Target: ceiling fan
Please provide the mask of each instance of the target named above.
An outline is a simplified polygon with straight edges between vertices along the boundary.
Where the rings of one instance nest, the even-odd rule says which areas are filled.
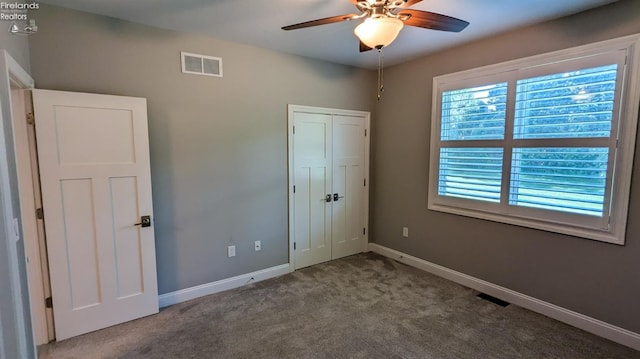
[[[354,32],[360,41],[360,52],[367,51],[375,48],[380,49],[393,42],[404,25],[419,27],[428,29],[455,32],[461,32],[469,23],[463,20],[433,12],[410,9],[408,8],[423,0],[348,0],[360,10],[361,14],[347,14],[303,22],[283,27],[282,30],[292,30],[327,24],[364,18],[365,20],[355,28]]]

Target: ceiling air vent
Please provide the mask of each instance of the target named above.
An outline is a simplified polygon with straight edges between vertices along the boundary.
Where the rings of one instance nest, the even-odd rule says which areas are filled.
[[[203,55],[184,52],[181,52],[182,73],[185,73],[202,75],[222,77],[222,58]]]

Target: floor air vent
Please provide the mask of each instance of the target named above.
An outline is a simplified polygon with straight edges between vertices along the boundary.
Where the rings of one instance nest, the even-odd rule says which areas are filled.
[[[500,306],[505,307],[509,305],[510,303],[507,302],[494,297],[484,293],[481,293],[476,296],[478,297],[485,300],[489,301]]]
[[[218,77],[222,77],[222,58],[203,55],[184,52],[181,52],[181,56],[182,72],[185,73]]]

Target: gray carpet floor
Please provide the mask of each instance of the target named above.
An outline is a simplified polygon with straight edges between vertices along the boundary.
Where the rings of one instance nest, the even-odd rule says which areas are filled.
[[[459,358],[571,358],[640,358],[639,352],[513,305],[503,307],[477,297],[478,292],[375,254],[369,253],[341,259],[300,270],[283,276],[165,308],[159,314],[41,347],[41,358],[432,358],[436,359]]]

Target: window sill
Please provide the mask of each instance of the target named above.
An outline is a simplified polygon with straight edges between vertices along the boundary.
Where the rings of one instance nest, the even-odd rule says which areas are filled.
[[[625,232],[617,233],[602,230],[581,228],[566,224],[517,217],[511,215],[492,213],[479,210],[473,210],[454,207],[442,204],[433,203],[429,203],[428,208],[430,210],[468,217],[492,221],[507,224],[530,228],[577,237],[595,240],[618,245],[624,245],[625,239]]]

